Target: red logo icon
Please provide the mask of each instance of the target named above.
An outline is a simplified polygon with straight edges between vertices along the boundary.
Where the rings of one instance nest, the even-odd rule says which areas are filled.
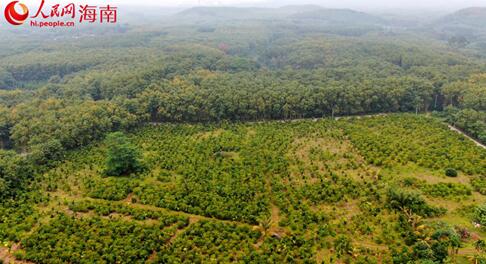
[[[22,4],[17,1],[14,1],[7,5],[5,9],[5,17],[8,22],[13,25],[21,25],[27,19],[29,15],[29,11],[26,5]],[[15,8],[17,4],[21,7],[22,11],[22,13],[18,13],[16,9]]]
[[[40,0],[40,4],[35,15],[29,17],[29,10],[27,6],[17,0],[16,0],[9,3],[5,8],[4,14],[7,21],[12,25],[18,26],[21,25],[30,18],[30,27],[74,27],[76,24],[76,17],[79,12],[79,23],[87,22],[88,23],[92,23],[99,22],[100,24],[109,23],[117,23],[117,7],[108,5],[104,6],[77,5],[74,3],[68,3],[64,6],[58,3],[51,6],[46,6],[46,0]],[[58,19],[63,18],[62,21]]]

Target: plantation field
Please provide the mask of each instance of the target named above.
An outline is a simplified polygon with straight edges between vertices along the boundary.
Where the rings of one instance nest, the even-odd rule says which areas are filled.
[[[17,249],[11,252],[18,259],[39,263],[224,263],[230,262],[253,263],[405,263],[428,257],[442,262],[448,256],[461,264],[475,254],[473,238],[486,238],[486,229],[472,225],[478,220],[476,207],[486,203],[486,151],[433,117],[398,114],[384,116],[290,122],[226,123],[216,125],[182,124],[149,125],[128,134],[130,140],[141,151],[143,171],[122,177],[106,177],[104,173],[108,149],[103,141],[69,154],[66,159],[37,178],[35,192],[21,203],[0,209],[0,240]]]

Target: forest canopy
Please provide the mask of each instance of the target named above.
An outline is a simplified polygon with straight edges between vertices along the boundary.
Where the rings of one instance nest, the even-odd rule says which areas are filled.
[[[346,9],[332,9],[315,6],[296,6],[275,8],[200,7],[177,11],[154,8],[145,11],[142,22],[134,9],[120,15],[124,21],[115,25],[43,30],[23,26],[0,32],[0,264],[5,258],[37,263],[231,263],[451,263],[486,262],[486,153],[480,142],[486,143],[486,34],[483,8],[466,9],[438,18],[411,18],[398,14],[385,16]]]

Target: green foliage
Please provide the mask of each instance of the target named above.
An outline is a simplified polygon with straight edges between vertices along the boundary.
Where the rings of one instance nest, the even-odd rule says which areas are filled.
[[[443,263],[449,257],[449,251],[454,253],[463,245],[460,237],[453,228],[440,222],[438,223],[432,223],[425,232],[423,231],[416,231],[421,233],[420,235],[413,243],[410,250],[403,248],[401,252],[393,252],[393,263]]]
[[[455,82],[449,85],[444,88],[444,93],[448,102],[448,106],[442,115],[453,125],[463,130],[468,134],[481,142],[486,143],[486,105],[483,103],[486,98],[486,89],[484,88],[486,83],[486,74],[477,74],[471,76],[468,80]]]
[[[252,231],[250,228],[237,226],[233,224],[226,224],[218,222],[203,220],[193,225],[183,234],[177,238],[167,250],[161,252],[158,256],[159,262],[166,263],[180,262],[181,263],[192,263],[203,262],[206,260],[229,263],[232,262],[240,262],[248,258],[254,250],[253,245],[261,235],[259,231]]]
[[[467,186],[462,184],[454,183],[437,183],[439,184],[425,185],[422,189],[425,194],[435,197],[459,197],[470,196],[472,193],[472,189]]]
[[[129,175],[133,173],[141,172],[142,166],[139,161],[140,155],[138,151],[135,146],[131,144],[124,134],[120,132],[116,132],[108,135],[106,141],[107,146],[108,150],[107,155],[106,168],[105,173],[109,176],[116,176]]]
[[[110,200],[115,201],[123,200],[132,192],[136,185],[131,179],[125,178],[97,178],[91,179],[92,178],[84,180],[84,187],[86,188],[88,196],[94,198]]]
[[[86,263],[99,261],[114,262],[197,262],[314,262],[319,255],[326,261],[374,262],[376,251],[360,241],[364,240],[376,247],[386,244],[396,249],[406,245],[407,249],[398,260],[419,261],[442,259],[453,246],[448,235],[432,235],[444,227],[422,227],[421,219],[441,216],[447,211],[427,203],[418,190],[439,200],[460,197],[469,203],[468,186],[457,184],[428,184],[420,178],[421,168],[411,166],[405,173],[414,173],[412,177],[397,177],[395,173],[404,170],[401,163],[389,163],[390,168],[371,164],[368,153],[354,144],[354,137],[364,121],[343,119],[339,121],[327,120],[294,122],[226,123],[211,125],[191,124],[168,124],[148,125],[129,134],[131,149],[136,149],[146,169],[130,177],[105,177],[106,154],[110,146],[105,141],[79,150],[66,152],[63,162],[53,163],[53,167],[37,177],[36,188],[46,193],[46,200],[25,203],[30,206],[16,212],[14,205],[2,208],[0,215],[13,215],[0,219],[0,237],[9,241],[21,241],[24,250],[23,257],[33,262],[83,262],[79,252],[85,252]],[[379,119],[380,130],[396,129],[398,121],[406,120],[409,127],[424,129],[424,117],[390,115]],[[447,132],[443,137],[452,146],[463,151],[450,153],[451,159],[465,152],[472,161],[483,153]],[[413,131],[396,130],[404,135],[387,139],[394,145]],[[401,147],[395,153],[402,157],[411,150]],[[429,177],[440,177],[441,167]],[[321,251],[333,250],[333,254],[322,256]],[[384,254],[382,259],[391,262],[391,255]],[[369,144],[378,144],[375,138],[368,138]],[[421,240],[434,242],[427,245],[419,244]],[[444,126],[433,131],[449,131]],[[422,146],[424,152],[428,151],[427,146]]]
[[[486,243],[485,241],[481,239],[476,241],[474,246],[476,247],[474,248],[480,252],[483,252],[483,254],[486,250]]]
[[[334,247],[336,251],[338,257],[340,257],[344,255],[351,254],[352,252],[352,245],[351,241],[348,237],[344,235],[341,235],[337,237],[334,242]]]
[[[249,262],[262,263],[270,261],[276,263],[303,262],[311,263],[315,262],[315,255],[314,242],[306,238],[304,234],[300,234],[296,233],[282,238],[272,237],[267,238],[262,245],[261,252],[254,252],[245,260]]]
[[[392,209],[400,211],[408,210],[412,213],[422,216],[429,217],[434,216],[438,216],[444,214],[446,210],[442,208],[439,208],[428,205],[421,195],[417,192],[391,188],[388,192],[388,204]]]
[[[393,256],[395,263],[426,263],[443,261],[449,249],[457,246],[452,234],[435,227],[423,232],[421,217],[441,217],[445,210],[432,206],[428,199],[446,204],[453,198],[463,198],[464,209],[448,212],[444,219],[466,218],[463,214],[475,201],[467,184],[448,183],[428,184],[420,178],[424,172],[430,177],[442,176],[446,167],[470,178],[472,187],[483,194],[486,153],[463,137],[451,131],[438,119],[420,115],[399,114],[382,117],[296,122],[227,123],[223,120],[244,121],[332,117],[378,113],[443,111],[441,116],[473,137],[485,142],[485,64],[481,54],[470,55],[482,38],[451,35],[451,26],[422,34],[374,16],[350,10],[335,10],[306,6],[274,9],[196,8],[162,19],[158,9],[143,15],[152,22],[150,29],[125,17],[127,24],[69,31],[35,32],[27,28],[24,33],[0,31],[0,148],[13,151],[0,151],[0,240],[21,241],[25,251],[17,251],[20,257],[39,263],[132,263],[147,262],[192,263],[205,262],[288,263],[341,262],[371,263],[392,261],[381,247],[406,248]],[[128,131],[148,122],[163,123],[137,129],[127,138],[118,133],[105,143],[96,143],[113,131]],[[191,125],[162,124],[166,122],[205,122]],[[265,236],[261,231],[256,224],[264,224]]]
[[[483,111],[478,111],[471,109],[466,109],[460,110],[453,108],[447,110],[446,116],[450,123],[463,130],[467,133],[481,142],[486,143],[486,113]]]
[[[442,170],[446,168],[451,168],[471,175],[484,173],[486,164],[486,152],[455,132],[448,130],[444,124],[435,119],[426,117],[414,117],[410,115],[393,115],[387,118],[377,117],[353,120],[351,125],[346,127],[350,138],[366,159],[374,165],[389,167],[414,163],[420,166],[437,170]],[[456,156],[449,153],[462,153]]]
[[[65,150],[62,145],[58,140],[50,140],[50,141],[36,145],[31,148],[31,152],[29,158],[34,164],[41,165],[46,165],[53,164],[54,162],[62,160],[64,155]]]
[[[481,63],[428,40],[409,39],[405,36],[383,37],[380,27],[373,26],[336,28],[334,17],[339,17],[338,27],[342,26],[342,17],[357,17],[369,21],[365,14],[350,11],[307,10],[294,16],[284,12],[282,16],[303,22],[296,29],[288,28],[280,17],[274,26],[263,24],[259,19],[227,25],[218,20],[210,23],[158,28],[154,32],[136,28],[122,34],[115,33],[93,37],[93,41],[63,37],[60,46],[53,48],[42,37],[35,41],[40,49],[35,52],[20,49],[5,57],[0,64],[0,89],[10,89],[0,91],[0,136],[18,149],[24,150],[51,140],[58,140],[65,149],[75,148],[101,138],[108,132],[132,127],[142,121],[181,121],[198,122],[228,120],[280,119],[330,116],[384,112],[422,112],[441,109],[451,103],[444,98],[452,97],[455,106],[464,97],[464,107],[471,108],[482,113],[481,102],[484,92],[481,88],[481,77],[476,77],[463,96],[454,89],[449,94],[448,85],[463,80],[482,69]],[[371,37],[353,38],[369,31],[379,30]],[[479,119],[474,116],[469,123],[473,126]],[[6,50],[12,47],[1,42]],[[318,15],[330,12],[330,17]],[[75,52],[65,47],[77,47]],[[26,41],[10,35],[19,42]],[[323,37],[322,32],[332,33]],[[306,31],[300,36],[299,30]]]
[[[62,214],[51,220],[48,224],[41,227],[28,237],[22,243],[26,251],[26,259],[32,261],[39,263],[91,263],[99,261],[105,262],[134,263],[143,263],[147,260],[154,250],[158,249],[166,240],[170,238],[174,231],[162,224],[145,225],[119,220],[108,220],[100,218],[77,219]]]
[[[486,178],[484,177],[475,177],[471,179],[471,185],[474,189],[476,191],[482,194],[482,195],[486,195]]]
[[[13,241],[17,242],[22,239],[22,235],[26,232],[30,232],[34,226],[38,223],[40,216],[32,204],[32,201],[25,199],[19,199],[15,201],[3,201],[0,204],[0,241]]]
[[[74,201],[68,203],[69,209],[74,212],[87,213],[93,211],[96,215],[101,216],[108,216],[114,214],[118,214],[130,217],[135,220],[141,221],[150,219],[159,221],[157,222],[166,226],[170,226],[176,224],[179,228],[186,227],[189,223],[189,218],[182,216],[171,215],[161,211],[158,211],[135,208],[121,204],[115,204],[105,201],[85,201]]]
[[[451,168],[447,168],[445,171],[445,175],[449,177],[457,177],[458,175],[457,171],[455,169]]]
[[[451,228],[441,229],[437,230],[433,233],[431,237],[434,242],[431,247],[434,253],[435,260],[439,262],[443,262],[449,255],[449,248],[452,248],[453,251],[461,247],[461,239],[457,233]]]
[[[477,206],[477,207],[474,214],[474,221],[475,221],[483,227],[486,226],[486,204],[484,204]]]
[[[12,151],[8,151],[0,150],[0,199],[5,199],[13,197],[17,195],[20,191],[25,190],[25,184],[32,176],[34,170],[32,164],[26,158],[19,155]]]

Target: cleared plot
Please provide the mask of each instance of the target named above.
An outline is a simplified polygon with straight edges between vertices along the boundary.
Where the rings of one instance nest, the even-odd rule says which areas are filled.
[[[76,218],[61,214],[42,226],[21,243],[26,252],[25,258],[36,263],[143,263],[151,256],[152,252],[159,249],[175,232],[174,228],[168,227],[164,224],[144,225],[128,221],[118,220],[110,220],[97,217],[89,218]]]
[[[239,221],[256,224],[259,216],[269,213],[269,199],[265,187],[265,155],[260,149],[265,146],[265,142],[259,142],[260,138],[248,134],[244,126],[229,126],[224,129],[218,129],[213,133],[204,132],[205,128],[199,127],[197,133],[186,136],[170,135],[170,126],[161,126],[145,132],[145,136],[142,140],[154,140],[154,144],[143,149],[151,152],[148,161],[149,171],[147,177],[134,189],[134,193],[141,203],[154,205],[180,211],[228,220]]]
[[[248,261],[251,254],[255,251],[253,246],[262,234],[248,226],[224,223],[215,221],[203,220],[194,224],[172,241],[172,243],[159,253],[157,261],[164,263],[199,263],[203,262],[222,263],[230,263]]]
[[[486,201],[482,194],[486,160],[486,152],[450,130],[435,119],[407,114],[357,119],[242,124],[200,125],[164,125],[144,127],[129,136],[143,154],[144,173],[122,177],[103,177],[106,148],[102,143],[72,153],[64,163],[46,173],[39,183],[40,188],[49,192],[48,201],[36,207],[41,219],[22,244],[29,259],[48,263],[50,259],[33,242],[64,251],[63,262],[73,262],[79,251],[77,247],[67,248],[59,244],[44,244],[55,239],[54,232],[69,232],[60,228],[60,223],[75,230],[87,225],[92,235],[103,239],[102,229],[113,233],[117,228],[159,234],[158,238],[146,237],[133,239],[148,239],[154,246],[138,248],[143,255],[119,255],[129,258],[158,262],[292,262],[335,261],[390,262],[393,254],[404,247],[412,250],[415,242],[408,239],[411,232],[422,234],[416,227],[424,225],[430,233],[436,230],[436,221],[444,221],[451,230],[457,225],[483,235],[482,230],[473,230],[471,215],[460,213],[464,206],[474,207]],[[119,256],[115,251],[103,252],[104,242],[95,240],[96,249],[91,258],[103,259],[107,256]],[[456,170],[458,177],[445,177],[446,168]],[[90,236],[77,236],[80,244],[89,244]],[[472,248],[472,240],[464,241],[466,248]],[[19,226],[18,222],[12,221],[3,226]],[[428,233],[414,239],[430,239]],[[126,241],[119,239],[120,247],[124,247]],[[114,228],[104,221],[114,221]]]
[[[338,138],[323,134],[321,135],[315,135],[304,138],[299,138],[294,141],[288,154],[288,158],[290,162],[289,169],[291,176],[287,183],[292,184],[297,184],[316,183],[322,176],[330,178],[333,173],[341,174],[341,176],[348,177],[354,180],[363,180],[366,178],[370,179],[378,174],[375,168],[371,168],[353,147],[351,143],[341,135]]]
[[[346,132],[352,142],[369,162],[378,166],[391,167],[398,165],[406,165],[410,163],[414,163],[424,168],[443,171],[448,168],[456,169],[470,175],[484,174],[486,170],[486,151],[480,148],[461,135],[449,130],[446,125],[435,119],[421,116],[405,115],[393,115],[385,117],[374,117],[350,120],[346,126]]]
[[[158,210],[153,210],[138,208],[130,205],[126,205],[118,203],[112,203],[105,201],[80,200],[76,201],[67,202],[68,207],[72,212],[80,214],[93,212],[96,216],[113,218],[113,216],[122,216],[126,219],[141,221],[153,220],[153,221],[166,226],[175,226],[178,228],[186,227],[189,223],[189,218],[186,216],[166,213]]]

